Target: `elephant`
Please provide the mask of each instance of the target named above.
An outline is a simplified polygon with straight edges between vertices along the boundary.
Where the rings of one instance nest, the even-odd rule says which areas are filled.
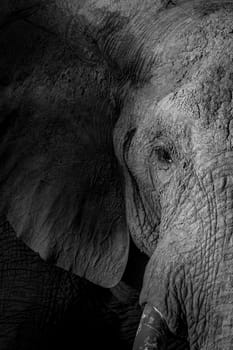
[[[32,39],[17,63],[10,57],[2,66],[9,69],[4,90],[4,111],[10,111],[7,118],[2,117],[3,133],[0,156],[1,168],[1,208],[19,238],[54,269],[65,276],[79,275],[77,284],[85,283],[94,288],[92,283],[111,290],[122,280],[130,249],[130,236],[137,248],[148,257],[140,293],[140,304],[143,309],[141,320],[134,340],[134,349],[189,349],[194,350],[231,349],[233,345],[232,328],[232,188],[232,141],[233,39],[232,34],[233,0],[164,0],[126,3],[122,1],[78,1],[66,0],[63,5],[57,0],[48,3],[32,1],[27,9],[19,10],[24,1],[16,3],[12,0],[6,3],[0,22],[5,31],[20,13],[21,17],[17,34],[22,21],[28,26],[28,34]],[[40,39],[41,28],[46,28],[48,39]],[[18,68],[23,64],[26,68],[17,78]],[[31,26],[37,29],[31,33]]]

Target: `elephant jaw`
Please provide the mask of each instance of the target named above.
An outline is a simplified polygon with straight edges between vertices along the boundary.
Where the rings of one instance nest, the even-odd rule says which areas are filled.
[[[162,314],[155,307],[148,303],[145,305],[141,319],[136,336],[134,343],[133,350],[144,350],[148,349],[153,350],[165,350],[167,347],[167,340],[168,328],[165,320]]]

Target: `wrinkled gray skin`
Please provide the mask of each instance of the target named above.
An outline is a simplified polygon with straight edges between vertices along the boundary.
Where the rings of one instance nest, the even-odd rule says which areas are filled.
[[[190,349],[194,350],[231,349],[233,345],[232,323],[233,315],[232,271],[233,187],[232,121],[233,59],[233,2],[212,0],[206,1],[158,1],[150,9],[144,8],[139,12],[133,8],[123,17],[124,10],[121,1],[118,8],[111,7],[106,16],[106,8],[96,12],[84,7],[72,13],[69,30],[65,30],[60,21],[48,22],[46,15],[43,26],[54,31],[83,57],[86,52],[78,48],[76,38],[83,38],[84,45],[93,55],[89,64],[101,57],[105,67],[110,73],[108,102],[115,114],[114,122],[120,116],[114,129],[114,148],[124,180],[120,177],[111,182],[110,198],[103,207],[108,218],[114,216],[110,222],[119,223],[112,231],[119,240],[110,239],[110,249],[120,255],[111,255],[108,272],[102,270],[109,256],[103,258],[103,266],[100,258],[91,259],[93,251],[88,252],[87,267],[83,258],[80,265],[77,260],[69,257],[70,235],[63,245],[69,248],[56,250],[57,244],[32,237],[33,227],[19,219],[22,215],[12,199],[7,198],[11,203],[8,217],[26,243],[48,260],[52,256],[55,263],[62,267],[73,271],[105,286],[113,286],[121,277],[126,263],[128,242],[126,225],[137,246],[150,257],[145,273],[140,299],[141,304],[146,306],[135,342],[135,349]],[[113,207],[108,203],[121,203],[122,197],[120,189],[123,181],[125,204]],[[85,20],[89,23],[89,30],[83,37],[80,33],[85,26]],[[81,246],[79,239],[72,241],[72,247]],[[65,15],[74,7],[66,6]],[[122,217],[126,208],[126,222]],[[92,277],[97,270],[97,280]],[[35,24],[40,20],[34,17]],[[58,232],[58,237],[64,237]]]

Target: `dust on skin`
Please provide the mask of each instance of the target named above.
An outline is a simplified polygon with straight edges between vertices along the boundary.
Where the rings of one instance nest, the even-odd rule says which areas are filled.
[[[156,135],[163,132],[172,139],[173,142],[180,145],[183,154],[186,154],[189,158],[199,154],[200,159],[195,163],[201,166],[205,163],[206,158],[203,154],[209,155],[224,151],[223,150],[224,143],[227,151],[232,147],[233,123],[232,119],[233,107],[233,97],[232,99],[233,83],[232,55],[229,54],[229,46],[233,50],[233,43],[226,42],[221,48],[222,52],[226,52],[226,55],[215,55],[216,49],[212,54],[212,56],[203,61],[198,73],[194,75],[191,80],[183,85],[174,92],[168,94],[159,101],[153,84],[148,84],[143,91],[136,91],[134,99],[135,104],[130,116],[133,120],[133,124],[137,126],[141,131],[142,144],[145,144],[145,137],[153,139]]]

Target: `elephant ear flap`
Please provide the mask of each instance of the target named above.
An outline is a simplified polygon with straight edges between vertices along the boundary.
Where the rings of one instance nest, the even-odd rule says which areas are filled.
[[[54,239],[49,242],[50,253],[58,266],[82,276],[95,283],[105,287],[111,287],[117,284],[121,278],[124,272],[128,258],[129,244],[129,238],[124,217],[124,209],[122,206],[122,199],[116,188],[114,188],[113,183],[102,183],[101,189],[97,189],[101,184],[95,184],[92,188],[86,189],[78,204],[79,208],[77,208],[77,200],[71,201],[70,211],[67,210],[70,199],[66,197],[66,213],[59,215],[61,219],[67,216],[67,222],[66,227],[70,228],[65,233],[65,229],[60,233],[59,220],[51,231],[55,232]],[[78,209],[76,215],[68,219],[69,213],[76,208]],[[43,241],[39,244],[43,247]],[[99,175],[101,181],[101,172]],[[70,190],[65,192],[69,194]],[[50,256],[44,256],[45,259]]]
[[[106,178],[106,174],[100,172],[93,187],[92,186],[84,192],[84,196],[79,205],[80,207],[76,215],[67,226],[71,227],[71,230],[67,232],[67,238],[64,244],[60,244],[61,240],[56,239],[55,248],[51,244],[51,252],[54,249],[57,255],[57,265],[80,275],[95,283],[105,287],[111,287],[117,284],[123,275],[128,260],[129,242],[129,238],[124,217],[123,198],[121,198],[121,191],[118,187],[115,181],[111,181],[111,176],[107,176],[108,182],[101,184],[102,179]]]
[[[100,150],[86,143],[85,149],[75,149],[75,161],[65,166],[61,166],[61,162],[67,159],[67,155],[59,157],[60,165],[51,167],[45,158],[41,159],[36,156],[26,161],[15,170],[17,180],[12,181],[12,186],[15,186],[8,211],[8,218],[17,233],[30,248],[39,254],[45,260],[85,278],[104,287],[111,287],[117,284],[123,275],[127,263],[129,247],[129,235],[126,227],[124,203],[122,189],[118,172],[118,165],[112,151]],[[46,172],[48,177],[43,177]]]
[[[119,282],[124,272],[128,260],[129,244],[129,236],[126,227],[125,220],[114,202],[117,199],[113,197],[113,193],[110,193],[102,199],[97,197],[92,204],[92,199],[84,205],[84,220],[83,224],[84,232],[79,237],[79,246],[78,253],[74,251],[73,260],[73,271],[78,274],[86,277],[87,279],[105,287],[113,287]],[[65,258],[70,255],[64,254],[64,258],[58,259],[58,265],[69,268],[69,259]],[[74,232],[76,231],[74,221]]]

